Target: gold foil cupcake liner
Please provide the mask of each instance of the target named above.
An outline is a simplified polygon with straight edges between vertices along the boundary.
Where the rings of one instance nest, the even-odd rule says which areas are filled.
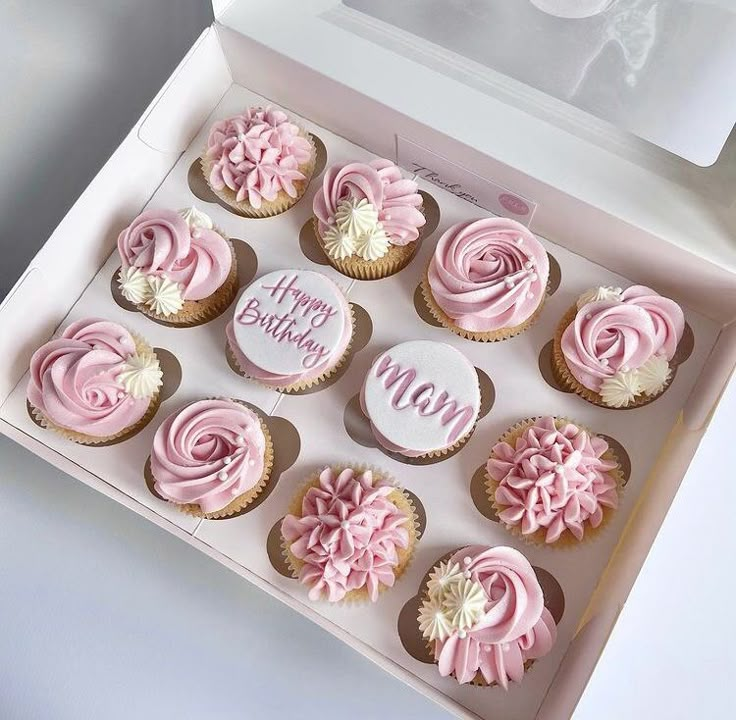
[[[96,446],[118,442],[133,436],[147,425],[152,419],[161,403],[160,388],[158,388],[151,397],[145,413],[137,422],[113,435],[102,437],[92,436],[60,426],[52,421],[38,408],[28,403],[34,419],[40,426],[53,431],[67,439],[78,444],[90,446]],[[153,348],[141,337],[135,333],[129,331],[134,340],[137,354],[149,354],[158,358]]]
[[[313,232],[329,264],[343,275],[360,280],[376,280],[394,275],[406,267],[416,254],[423,236],[422,229],[419,229],[419,234],[416,240],[403,246],[391,244],[387,253],[383,257],[373,261],[354,256],[343,259],[334,258],[329,255],[325,248],[323,239],[319,231],[319,224],[317,219],[313,217]],[[423,213],[423,207],[417,208]]]
[[[627,410],[637,408],[648,404],[660,397],[669,387],[674,378],[674,372],[671,373],[670,378],[661,392],[654,395],[647,395],[643,393],[635,397],[634,402],[619,408],[605,404],[600,394],[584,386],[572,375],[566,362],[561,345],[562,337],[566,329],[574,320],[578,311],[577,306],[572,306],[565,314],[556,329],[553,340],[552,357],[552,369],[555,379],[565,390],[573,392],[594,405],[611,410]]]
[[[191,516],[209,519],[223,519],[238,513],[254,501],[263,490],[269,481],[273,469],[274,453],[272,438],[267,426],[261,415],[251,408],[247,408],[257,415],[265,439],[264,454],[264,466],[262,474],[256,485],[234,498],[230,503],[220,510],[207,513],[202,511],[200,505],[195,503],[181,504],[173,503],[183,512]]]
[[[499,519],[499,523],[510,533],[530,545],[541,547],[562,548],[575,548],[596,538],[605,527],[616,512],[616,508],[602,507],[603,519],[597,527],[593,527],[586,521],[582,540],[578,540],[569,530],[565,530],[554,543],[547,543],[545,539],[546,535],[546,528],[541,528],[533,533],[523,534],[520,524],[510,525],[501,520],[500,513],[509,507],[496,501],[495,494],[499,484],[486,472],[485,476],[487,493],[491,504]],[[623,495],[625,481],[620,460],[614,450],[610,445],[601,457],[607,461],[616,463],[616,467],[607,473],[615,480],[619,505]],[[514,447],[516,442],[526,430],[535,424],[541,418],[537,417],[521,420],[504,432],[497,442],[505,442]],[[554,417],[555,425],[558,430],[566,424],[570,423],[592,436],[598,435],[583,425],[564,417]]]
[[[251,377],[241,366],[238,361],[236,354],[231,349],[229,339],[226,343],[226,351],[228,354],[228,358],[234,366],[238,368],[241,374],[248,379],[268,389],[287,394],[292,393],[296,393],[313,387],[328,379],[341,369],[347,359],[350,357],[355,335],[356,322],[353,304],[349,303],[351,322],[351,336],[345,349],[336,363],[328,369],[318,376],[312,379],[300,381],[286,386],[276,386],[270,385],[259,379]]]
[[[420,533],[419,519],[413,499],[398,486],[393,478],[385,472],[371,465],[361,464],[337,464],[328,466],[337,473],[349,468],[357,473],[372,471],[375,481],[380,480],[394,487],[388,498],[408,520],[409,540],[407,548],[397,548],[398,563],[394,568],[394,585],[405,572],[413,559]],[[309,489],[319,486],[319,477],[324,468],[310,474],[293,497],[288,509],[288,514],[302,518],[302,502]],[[305,563],[291,552],[289,542],[281,535],[282,554],[285,559],[294,579],[298,579],[301,570]],[[366,586],[349,591],[340,601],[330,604],[341,605],[357,605],[372,604]],[[379,583],[379,595],[394,587]],[[321,597],[321,602],[328,602],[325,598]]]
[[[496,342],[506,340],[516,336],[524,332],[536,322],[544,306],[546,295],[543,295],[538,306],[529,318],[517,326],[484,332],[472,331],[461,328],[443,311],[436,301],[431,291],[428,276],[429,264],[421,281],[421,291],[427,306],[434,318],[445,328],[466,339],[479,342]]]
[[[219,190],[210,185],[209,179],[214,163],[204,152],[200,159],[202,171],[208,186],[218,198],[240,215],[254,219],[271,217],[281,214],[297,203],[303,196],[312,178],[316,164],[317,152],[315,143],[310,133],[300,127],[300,135],[308,140],[311,148],[310,158],[307,163],[299,166],[298,170],[305,176],[305,180],[297,180],[293,182],[297,195],[292,197],[282,190],[273,201],[263,201],[260,208],[253,207],[248,201],[236,201],[236,193],[226,186]]]

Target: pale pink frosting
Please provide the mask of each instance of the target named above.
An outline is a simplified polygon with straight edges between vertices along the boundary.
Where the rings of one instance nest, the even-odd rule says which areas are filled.
[[[410,518],[387,498],[394,487],[381,481],[375,482],[371,471],[358,471],[348,468],[338,473],[328,467],[319,476],[319,486],[310,488],[304,496],[300,516],[287,515],[282,522],[282,533],[293,555],[304,562],[299,575],[300,581],[309,587],[309,599],[316,600],[325,595],[329,602],[341,601],[348,592],[365,587],[371,600],[376,602],[381,585],[391,587],[395,580],[394,570],[399,563],[397,549],[408,547]]]
[[[399,168],[388,159],[376,159],[368,163],[351,163],[334,165],[327,169],[320,192],[316,194],[313,203],[314,214],[319,222],[319,233],[324,236],[330,226],[334,226],[334,218],[338,203],[345,198],[365,199],[378,211],[378,219],[393,245],[403,246],[418,240],[419,230],[426,221],[421,211],[422,199],[415,181],[403,177]]]
[[[312,367],[298,373],[285,375],[274,373],[265,368],[260,367],[251,361],[237,342],[234,331],[233,319],[226,326],[226,337],[230,349],[236,359],[238,365],[246,376],[274,388],[283,388],[296,383],[305,382],[318,378],[330,369],[342,358],[350,343],[353,331],[353,322],[349,304],[342,292],[338,290],[337,294],[344,323],[343,332],[339,342],[323,360]]]
[[[57,426],[93,437],[105,438],[115,435],[137,422],[146,414],[151,398],[134,399],[117,379],[128,357],[136,354],[135,342],[129,331],[116,323],[100,319],[84,319],[69,325],[59,338],[49,341],[35,352],[30,362],[30,376],[27,392],[28,401]]]
[[[274,201],[282,190],[293,198],[298,194],[293,182],[307,178],[299,168],[309,163],[313,150],[309,141],[283,111],[271,108],[253,107],[238,115],[214,124],[209,132],[206,155],[215,161],[208,180],[214,188],[220,190],[226,187],[236,193],[236,201],[241,202],[246,200],[255,208],[260,208],[263,201]]]
[[[487,599],[484,615],[464,633],[454,630],[447,639],[434,641],[434,654],[441,676],[453,674],[460,683],[471,682],[479,670],[488,685],[495,682],[507,689],[509,680],[519,683],[524,675],[524,662],[542,657],[549,653],[556,639],[556,625],[549,611],[545,608],[542,590],[531,565],[521,553],[510,547],[469,546],[455,553],[450,559],[482,586]]]
[[[505,441],[495,445],[487,464],[487,473],[498,485],[495,494],[496,503],[504,508],[499,514],[500,521],[510,526],[520,526],[523,534],[531,534],[543,528],[547,544],[556,542],[565,531],[570,531],[579,541],[583,538],[585,526],[598,527],[602,521],[604,508],[615,509],[618,505],[617,482],[611,471],[618,467],[616,463],[602,457],[609,447],[605,440],[566,421],[558,430],[553,417],[545,417],[537,420],[517,439],[513,447]]]
[[[545,294],[549,275],[549,260],[546,252],[534,235],[524,226],[513,220],[501,218],[486,218],[456,224],[448,229],[439,240],[428,270],[428,278],[432,295],[439,306],[462,329],[478,332],[485,332],[518,326],[530,318],[538,308]]]
[[[162,497],[179,504],[197,503],[204,513],[220,511],[236,498],[254,487],[261,479],[264,468],[265,438],[258,416],[245,406],[228,399],[209,399],[195,402],[167,417],[155,434],[151,456],[151,468],[156,490]]]
[[[146,275],[164,277],[180,285],[183,300],[201,300],[211,295],[224,283],[232,268],[232,252],[226,240],[214,230],[199,227],[192,230],[180,214],[171,210],[153,209],[142,212],[118,237],[118,249],[123,268],[137,267]]]
[[[578,311],[573,322],[565,329],[561,341],[561,348],[567,365],[574,377],[584,386],[598,393],[605,378],[615,375],[617,371],[636,370],[652,357],[659,355],[671,361],[684,331],[685,320],[682,310],[677,303],[644,286],[632,286],[623,291],[619,300],[614,299],[597,301],[586,304]]]

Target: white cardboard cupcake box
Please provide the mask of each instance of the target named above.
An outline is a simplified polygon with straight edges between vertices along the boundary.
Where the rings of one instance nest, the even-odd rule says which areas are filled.
[[[461,718],[565,718],[572,714],[736,364],[736,252],[728,240],[736,225],[733,205],[684,182],[660,163],[605,149],[607,142],[559,128],[384,50],[328,22],[333,2],[215,3],[219,19],[200,37],[135,126],[68,213],[0,307],[0,430],[48,461],[190,543],[299,612]],[[372,335],[337,382],[313,394],[285,396],[248,382],[230,370],[224,355],[224,327],[232,311],[205,325],[185,329],[162,326],[116,304],[109,289],[118,264],[114,246],[118,232],[146,206],[185,207],[195,203],[232,237],[245,240],[256,253],[259,274],[283,267],[319,268],[335,279],[372,320]],[[305,257],[299,233],[310,217],[317,177],[301,202],[280,217],[248,220],[194,197],[190,178],[210,123],[250,104],[272,102],[291,110],[325,145],[328,163],[385,155],[438,182],[418,181],[439,206],[439,225],[404,271],[378,282],[353,281]],[[460,686],[405,651],[396,627],[401,609],[417,592],[424,573],[445,552],[468,543],[512,544],[555,578],[565,600],[553,653],[535,662],[520,685],[509,689]],[[427,526],[410,569],[376,604],[342,608],[308,601],[304,587],[280,574],[268,558],[267,539],[303,478],[320,465],[354,460],[382,467],[422,501]],[[518,419],[541,414],[564,415],[620,441],[631,459],[631,477],[616,517],[596,541],[571,550],[525,547],[480,513],[469,495],[471,479],[499,435]],[[174,355],[181,368],[181,382],[147,428],[126,442],[103,448],[78,446],[36,426],[27,412],[25,394],[29,358],[35,349],[72,320],[92,315],[119,321]],[[652,404],[629,412],[600,409],[548,385],[539,370],[539,357],[558,320],[582,290],[596,284],[623,284],[645,283],[681,302],[695,338],[694,349],[665,394]],[[216,395],[239,398],[291,423],[299,436],[300,453],[262,504],[241,517],[217,521],[193,519],[151,494],[143,477],[154,429],[169,412],[195,398]],[[490,214],[467,200],[524,217],[561,267],[561,285],[548,299],[539,321],[525,334],[500,344],[473,343],[425,322],[414,307],[415,290],[439,233],[458,220]],[[354,441],[345,427],[346,410],[374,356],[396,342],[421,337],[452,343],[492,379],[495,403],[461,451],[440,463],[424,466],[402,463]],[[483,116],[483,123],[467,122],[468,113]]]

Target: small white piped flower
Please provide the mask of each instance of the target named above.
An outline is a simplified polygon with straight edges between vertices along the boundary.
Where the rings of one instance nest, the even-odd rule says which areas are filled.
[[[374,261],[384,256],[388,252],[390,243],[388,236],[384,229],[380,229],[376,227],[372,232],[363,235],[356,241],[356,253],[362,258],[369,261]]]
[[[447,587],[452,583],[456,582],[462,578],[462,573],[459,564],[449,562],[442,562],[432,570],[429,576],[428,585],[428,589],[430,597],[437,597],[442,595]]]
[[[148,278],[151,289],[151,296],[146,304],[157,314],[167,316],[174,315],[180,311],[184,303],[179,284],[163,277],[150,277]]]
[[[126,360],[116,378],[123,386],[128,394],[135,399],[150,398],[163,383],[162,379],[163,375],[157,358],[153,353],[145,352],[129,356]]]
[[[325,250],[331,258],[341,260],[350,257],[355,253],[356,245],[355,239],[336,228],[330,226],[323,237]]]
[[[194,206],[179,210],[179,213],[186,222],[191,230],[199,228],[211,229],[215,226],[209,215],[199,210]]]
[[[151,290],[148,278],[139,268],[131,266],[126,269],[121,268],[118,279],[119,287],[124,298],[130,302],[137,304],[144,304],[151,298]]]
[[[423,636],[432,642],[436,640],[442,641],[448,637],[452,631],[452,626],[449,619],[443,609],[440,598],[429,597],[425,600],[420,608],[418,619],[419,623],[419,628]]]
[[[637,371],[627,371],[619,370],[616,374],[611,377],[606,378],[601,385],[600,392],[601,397],[605,405],[616,408],[626,407],[632,403],[641,391],[639,375]]]
[[[482,586],[476,581],[463,578],[457,582],[450,585],[444,594],[443,607],[453,626],[459,630],[466,630],[476,624],[483,615],[487,598]]]
[[[605,300],[620,300],[622,292],[621,288],[616,288],[605,286],[599,286],[601,287],[592,288],[586,291],[579,296],[576,303],[579,311],[585,304]]]
[[[335,222],[338,230],[356,240],[362,235],[370,233],[375,229],[378,222],[378,211],[366,198],[360,199],[349,197],[338,202],[335,214]]]
[[[671,370],[668,362],[666,358],[661,356],[653,356],[642,365],[637,371],[642,392],[649,396],[659,395],[666,388],[671,376]]]

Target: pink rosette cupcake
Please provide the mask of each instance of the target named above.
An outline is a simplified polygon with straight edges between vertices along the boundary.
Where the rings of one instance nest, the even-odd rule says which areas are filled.
[[[626,289],[605,287],[594,288],[582,294],[561,320],[554,338],[552,367],[558,381],[563,387],[576,393],[593,404],[616,409],[639,407],[657,398],[671,383],[677,363],[676,352],[685,330],[684,314],[678,304],[647,287],[636,285]]]
[[[328,467],[309,478],[294,499],[289,513],[282,521],[281,530],[285,557],[295,577],[309,588],[309,599],[314,600],[325,599],[330,602],[377,601],[380,592],[392,586],[408,566],[418,539],[414,507],[409,497],[379,472],[361,467],[339,467]]]
[[[226,399],[208,399],[192,403],[167,417],[155,433],[150,462],[155,491],[163,498],[178,505],[182,511],[195,516],[211,518],[225,518],[241,510],[254,501],[269,480],[273,462],[273,448],[270,434],[264,421],[253,411],[241,403]]]
[[[281,110],[275,108],[250,107],[242,113],[215,123],[210,130],[205,151],[201,159],[204,176],[213,192],[229,206],[241,214],[256,218],[277,215],[294,205],[305,192],[315,168],[316,150],[310,135],[296,124]]]
[[[193,207],[177,212],[165,209],[144,211],[119,235],[117,245],[121,263],[118,279],[121,294],[141,312],[153,318],[176,325],[190,325],[209,320],[222,313],[233,300],[237,290],[237,265],[232,244],[214,227],[210,217]]]
[[[313,203],[315,229],[318,240],[331,265],[347,276],[359,279],[378,279],[394,274],[406,266],[416,252],[421,229],[426,222],[422,209],[422,199],[415,181],[403,177],[400,169],[388,159],[377,159],[367,163],[351,163],[335,165],[326,170],[321,190],[315,195]]]
[[[423,294],[431,312],[440,323],[457,334],[472,340],[489,342],[507,339],[524,331],[536,320],[545,299],[549,275],[549,259],[542,245],[528,229],[516,221],[502,218],[486,218],[459,223],[449,228],[439,240],[423,283]]]
[[[493,448],[487,464],[487,489],[500,522],[511,532],[534,544],[559,546],[574,545],[592,538],[606,523],[618,506],[623,479],[620,463],[606,440],[563,418],[544,417],[521,421],[507,431]]]
[[[68,326],[59,337],[48,342],[36,351],[31,359],[27,398],[32,414],[38,423],[58,432],[68,439],[81,444],[94,445],[124,438],[135,433],[151,419],[160,402],[159,391],[162,384],[162,374],[157,356],[147,343],[115,322],[90,318],[77,321]]]
[[[531,663],[550,652],[556,639],[556,623],[544,603],[543,592],[532,566],[521,553],[510,547],[491,547],[475,545],[463,548],[435,566],[429,575],[418,618],[419,628],[432,650],[441,676],[453,676],[458,682],[489,686],[496,684],[508,690],[509,680],[519,684]]]

